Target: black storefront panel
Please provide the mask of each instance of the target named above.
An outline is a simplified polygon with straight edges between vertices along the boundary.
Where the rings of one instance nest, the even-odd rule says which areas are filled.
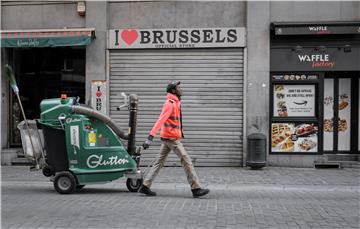
[[[334,153],[356,153],[360,147],[359,101],[360,93],[354,93],[359,91],[360,71],[360,22],[315,22],[301,23],[273,22],[271,26],[271,49],[270,53],[271,85],[270,93],[271,97],[270,118],[271,153],[275,154]],[[304,138],[299,142],[299,137]]]

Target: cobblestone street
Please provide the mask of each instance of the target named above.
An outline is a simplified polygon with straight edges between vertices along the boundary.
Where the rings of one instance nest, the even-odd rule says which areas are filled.
[[[105,184],[90,185],[72,195],[60,195],[54,189],[52,183],[39,172],[29,172],[28,167],[4,166],[2,170],[2,201],[1,205],[2,217],[2,228],[205,228],[359,228],[359,211],[360,207],[359,176],[360,169],[327,169],[323,170],[269,167],[262,170],[252,170],[245,168],[196,168],[204,185],[211,189],[210,195],[200,199],[193,199],[182,168],[164,168],[151,188],[159,194],[155,197],[145,197],[138,194],[128,192],[125,183],[125,179],[121,179]]]

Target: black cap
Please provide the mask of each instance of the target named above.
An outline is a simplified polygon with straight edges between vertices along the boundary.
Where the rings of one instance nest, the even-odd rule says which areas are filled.
[[[169,93],[172,89],[176,89],[176,86],[179,85],[180,85],[180,81],[173,81],[167,85],[166,92]]]

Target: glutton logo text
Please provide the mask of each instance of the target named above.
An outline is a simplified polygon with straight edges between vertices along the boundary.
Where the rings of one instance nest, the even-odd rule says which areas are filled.
[[[106,159],[103,158],[103,155],[98,155],[92,154],[94,155],[90,155],[87,160],[87,166],[90,168],[96,168],[100,166],[106,166],[121,165],[125,164],[129,162],[127,159],[123,158],[118,158],[118,156],[113,156],[109,157]]]

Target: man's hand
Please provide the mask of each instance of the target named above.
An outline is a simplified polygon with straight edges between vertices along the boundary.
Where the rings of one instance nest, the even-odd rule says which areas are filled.
[[[153,136],[151,135],[150,134],[143,144],[143,147],[145,150],[149,148],[153,141]]]

